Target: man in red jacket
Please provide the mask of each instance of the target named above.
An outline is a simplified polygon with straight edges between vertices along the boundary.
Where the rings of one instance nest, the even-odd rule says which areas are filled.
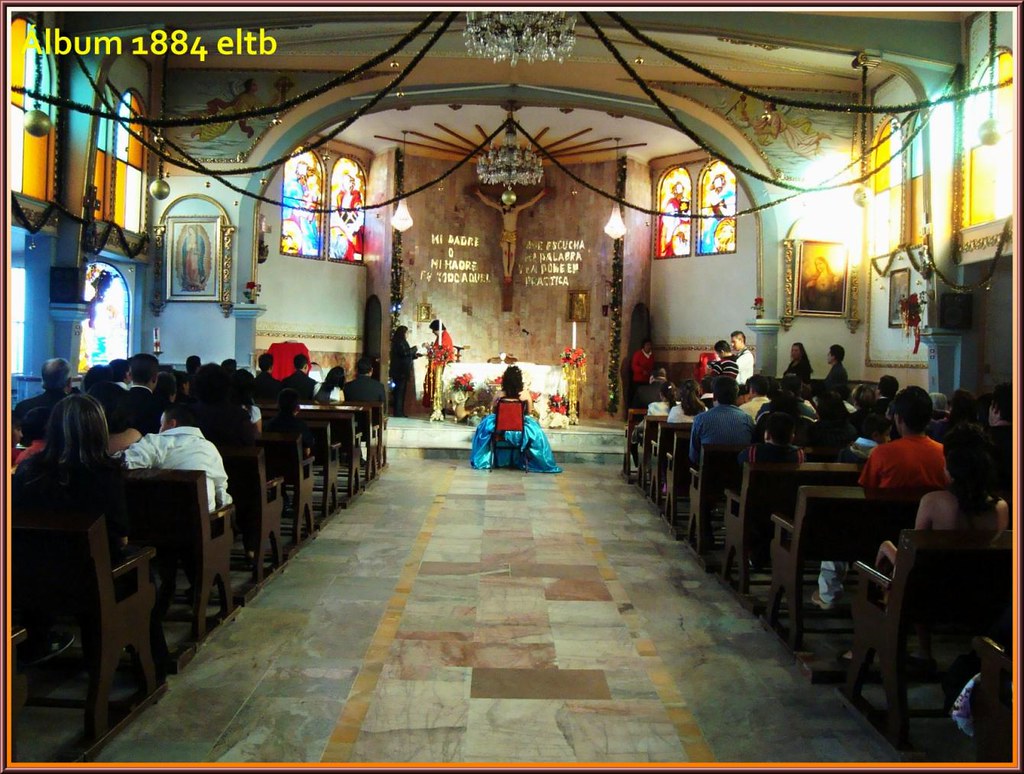
[[[642,348],[634,353],[631,360],[631,382],[626,404],[631,405],[634,394],[638,386],[649,384],[654,368],[654,363],[651,339],[647,338],[642,342]]]

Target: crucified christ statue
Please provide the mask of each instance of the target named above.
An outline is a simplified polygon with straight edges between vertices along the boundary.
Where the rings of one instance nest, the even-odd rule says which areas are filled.
[[[512,281],[512,273],[515,261],[516,236],[517,220],[519,212],[531,206],[541,199],[548,192],[547,188],[543,189],[530,199],[517,206],[507,206],[500,202],[496,202],[485,196],[479,188],[475,188],[474,191],[484,204],[497,210],[502,214],[502,232],[501,239],[504,282],[510,285]]]

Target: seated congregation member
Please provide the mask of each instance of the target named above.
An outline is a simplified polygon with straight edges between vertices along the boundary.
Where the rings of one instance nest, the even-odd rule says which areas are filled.
[[[160,371],[157,375],[156,383],[154,387],[154,394],[159,400],[163,408],[177,401],[177,381],[172,371]]]
[[[888,442],[891,425],[890,419],[874,413],[871,413],[864,418],[859,435],[850,445],[839,452],[837,459],[839,463],[863,464],[879,445]]]
[[[90,367],[82,378],[81,385],[81,391],[86,394],[94,384],[105,381],[112,381],[112,372],[109,365],[95,365]]]
[[[801,342],[796,342],[791,347],[791,362],[783,373],[783,376],[790,374],[798,376],[803,384],[810,384],[813,371],[804,346]]]
[[[713,385],[714,381],[717,377],[712,373],[707,373],[701,380],[700,386],[701,392],[700,398],[705,407],[709,409],[714,405]]]
[[[735,379],[739,376],[739,368],[736,359],[733,355],[729,342],[722,340],[718,340],[713,346],[716,358],[708,363],[709,373],[714,377],[725,375]]]
[[[119,358],[111,360],[108,364],[111,370],[111,379],[123,389],[126,391],[130,389],[132,381],[130,371],[130,364],[127,359]]]
[[[970,391],[958,388],[953,394],[949,402],[949,410],[945,418],[934,420],[928,426],[927,435],[937,442],[942,443],[946,432],[956,426],[965,422],[977,422],[977,404],[976,400]]]
[[[21,426],[20,441],[22,447],[18,452],[16,461],[19,466],[42,451],[45,446],[46,429],[52,409],[41,406],[37,406],[29,411],[20,421]]]
[[[781,390],[773,395],[771,401],[762,408],[756,420],[753,439],[756,443],[765,439],[768,417],[773,413],[781,412],[790,415],[794,420],[793,443],[800,447],[810,445],[810,429],[815,423],[803,414],[800,407],[801,401],[798,397],[788,390]]]
[[[159,362],[156,357],[147,353],[139,353],[130,358],[131,385],[122,405],[129,417],[130,424],[144,434],[159,432],[160,418],[164,407],[163,402],[154,392],[159,372],[158,368]]]
[[[186,358],[185,365],[186,371],[189,381],[192,386],[191,394],[194,396],[195,391],[194,387],[195,383],[195,378],[198,371],[202,364],[201,358],[197,355],[191,355]]]
[[[773,412],[767,416],[764,442],[754,444],[739,453],[738,460],[741,464],[746,462],[785,463],[793,463],[800,464],[805,461],[805,455],[801,448],[792,444],[795,421],[791,415],[781,412]]]
[[[948,410],[949,402],[947,397],[944,393],[938,392],[931,392],[928,396],[932,399],[933,411],[933,421],[943,419],[948,416]]]
[[[676,403],[676,388],[671,382],[667,381],[661,383],[659,399],[648,404],[647,410],[647,414],[653,416],[667,416]]]
[[[877,414],[875,407],[877,399],[877,393],[875,387],[869,384],[859,384],[853,390],[852,397],[854,412],[849,415],[849,420],[859,434],[863,435],[863,422],[868,414]]]
[[[197,372],[194,384],[197,402],[190,406],[196,417],[198,426],[207,440],[217,446],[251,446],[255,444],[256,430],[247,411],[230,401],[231,385],[231,377],[219,364],[208,363],[201,366]]]
[[[12,416],[10,420],[11,438],[11,448],[10,465],[14,466],[17,462],[18,457],[24,449],[21,445],[22,439],[22,433],[21,420]]]
[[[358,359],[356,365],[356,378],[344,385],[344,396],[346,400],[362,402],[382,402],[385,416],[387,412],[387,393],[383,383],[371,377],[372,369],[372,362],[369,357],[363,356]],[[357,429],[362,435],[364,447],[364,455],[370,439],[370,417],[365,411],[357,415]]]
[[[707,407],[701,399],[701,389],[695,380],[689,379],[683,381],[676,390],[678,401],[677,405],[673,406],[669,412],[667,421],[671,423],[692,423],[694,417],[706,411]]]
[[[689,458],[692,464],[699,466],[701,447],[708,444],[751,444],[755,425],[753,419],[742,411],[735,405],[738,395],[738,384],[736,380],[726,376],[716,377],[713,385],[714,405],[710,410],[695,417],[690,439]]]
[[[841,386],[848,386],[848,375],[843,363],[845,356],[845,348],[838,344],[834,344],[829,347],[827,358],[827,362],[830,366],[830,371],[826,376],[822,388],[824,391],[833,390]]]
[[[127,469],[145,468],[163,470],[202,470],[206,475],[208,506],[211,512],[217,508],[231,503],[232,499],[227,489],[227,476],[221,455],[214,444],[207,440],[197,426],[193,412],[186,406],[171,405],[164,411],[159,433],[146,435],[125,450],[123,456]]]
[[[293,360],[294,372],[281,381],[282,388],[286,387],[294,390],[299,394],[300,400],[311,401],[317,381],[307,374],[310,364],[309,358],[302,354],[296,354]]]
[[[879,446],[867,458],[859,478],[859,484],[866,489],[942,489],[946,486],[945,464],[942,446],[925,436],[924,432],[931,417],[931,399],[921,387],[909,386],[898,392],[892,403],[893,423],[902,436],[898,439]],[[812,595],[812,602],[821,609],[830,610],[843,592],[843,582],[847,569],[847,562],[822,561],[818,581],[818,589]]]
[[[769,382],[768,378],[759,374],[751,377],[747,382],[748,392],[745,400],[739,403],[739,408],[752,418],[756,418],[761,408],[769,402],[768,394],[769,390]]]
[[[491,469],[494,465],[490,441],[496,426],[496,407],[501,398],[513,398],[525,404],[526,415],[523,419],[523,432],[518,447],[523,458],[523,465],[533,472],[552,473],[559,473],[563,471],[556,463],[549,443],[539,423],[529,415],[532,410],[532,398],[529,390],[525,390],[521,371],[517,366],[511,365],[506,368],[502,378],[502,391],[498,393],[492,408],[492,412],[482,419],[473,436],[470,459],[471,466],[475,469]],[[517,443],[509,432],[505,440],[510,443]]]
[[[265,353],[259,356],[257,361],[259,372],[255,377],[254,388],[254,398],[259,401],[276,401],[278,395],[283,386],[281,382],[273,377],[272,372],[274,361],[273,355]]]
[[[849,420],[849,414],[839,393],[835,390],[827,390],[819,396],[817,404],[818,421],[811,424],[808,431],[808,444],[817,447],[843,447],[853,442],[857,437],[857,431]]]
[[[60,358],[52,358],[44,362],[41,371],[41,377],[43,393],[18,402],[14,407],[13,412],[14,416],[22,420],[32,408],[41,407],[50,409],[71,392],[71,367],[67,360]]]
[[[1013,468],[1012,399],[1011,383],[1005,382],[994,386],[988,416],[988,434],[995,448],[996,485],[1003,491],[1009,492],[1012,486]]]
[[[307,423],[297,416],[299,410],[300,400],[298,393],[290,388],[283,388],[278,396],[278,414],[266,423],[264,431],[268,433],[299,433],[302,437],[303,452],[305,457],[312,456],[312,450],[315,443],[315,438]]]
[[[111,382],[102,382],[92,386],[88,394],[96,399],[100,403],[107,421],[108,431],[108,452],[113,455],[123,450],[142,437],[142,433],[132,425],[132,419],[124,405],[128,393],[115,383]]]
[[[875,406],[875,410],[882,415],[888,415],[890,405],[899,390],[899,382],[894,376],[888,375],[883,375],[878,382],[878,397]]]
[[[661,394],[662,386],[668,381],[666,368],[660,367],[653,371],[649,383],[637,386],[634,392],[631,408],[642,409],[647,409],[650,404],[661,400]]]
[[[221,367],[230,374],[233,374],[237,369],[237,360],[233,358],[229,358],[222,361]]]
[[[182,405],[187,405],[195,403],[196,399],[192,394],[192,380],[186,372],[175,370],[172,373],[175,380],[176,389],[175,398],[176,403]]]
[[[817,414],[815,406],[803,397],[803,385],[795,375],[790,374],[783,377],[773,392],[769,392],[769,401],[761,406],[755,419],[759,419],[765,414],[777,410],[774,402],[777,394],[781,392],[788,392],[794,397],[795,415],[803,416],[811,420],[817,420]]]
[[[346,398],[343,388],[345,384],[346,377],[344,368],[340,366],[335,366],[330,369],[326,375],[323,382],[318,385],[313,397],[314,402],[320,404],[343,403]]]
[[[1009,509],[1006,501],[992,494],[994,478],[989,444],[982,427],[973,423],[963,423],[948,432],[943,450],[948,487],[926,494],[921,499],[914,525],[914,530],[977,530],[997,533],[1009,528]],[[890,541],[884,541],[879,548],[875,563],[885,574],[891,574],[896,562],[898,548]],[[932,659],[930,630],[925,626],[917,625],[916,629],[918,637],[918,650],[909,654],[912,659],[928,661]]]
[[[231,403],[239,406],[248,413],[250,420],[254,427],[255,436],[259,436],[262,429],[262,413],[260,408],[255,404],[253,395],[255,376],[243,369],[237,369],[231,373],[232,382],[231,397]]]

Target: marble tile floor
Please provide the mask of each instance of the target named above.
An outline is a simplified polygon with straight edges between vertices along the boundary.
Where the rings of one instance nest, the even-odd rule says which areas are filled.
[[[610,465],[568,465],[562,475],[474,471],[462,462],[397,459],[351,509],[344,510],[232,621],[214,631],[182,674],[170,677],[168,692],[101,751],[99,762],[252,762],[357,765],[363,763],[655,763],[679,765],[725,762],[879,763],[899,760],[895,752],[838,698],[834,686],[813,685],[799,673],[792,656],[669,536],[660,519]],[[958,735],[951,720],[938,734]],[[40,756],[39,747],[23,742],[22,750]]]

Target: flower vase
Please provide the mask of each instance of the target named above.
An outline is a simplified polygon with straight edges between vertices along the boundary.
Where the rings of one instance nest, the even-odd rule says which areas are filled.
[[[432,394],[432,412],[430,416],[430,421],[443,421],[443,397],[442,378],[445,365],[439,364],[433,367],[433,378],[434,380]]]

